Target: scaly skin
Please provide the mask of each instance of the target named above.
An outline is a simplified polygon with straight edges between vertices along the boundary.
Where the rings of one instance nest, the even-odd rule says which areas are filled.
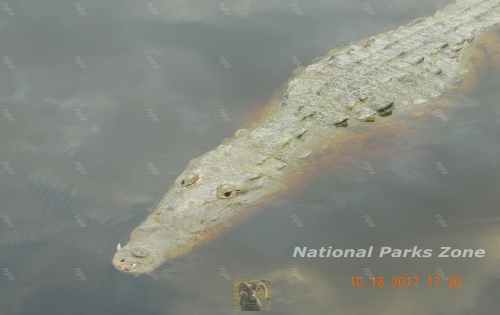
[[[317,62],[308,66],[290,81],[282,96],[280,108],[252,130],[238,130],[235,135],[213,150],[191,161],[153,212],[131,233],[128,245],[118,249],[112,263],[118,270],[134,274],[150,273],[168,260],[188,252],[195,246],[219,233],[226,227],[230,226],[248,209],[270,196],[285,189],[288,176],[301,169],[308,158],[319,150],[323,139],[334,137],[339,128],[369,123],[391,114],[394,109],[420,109],[432,99],[438,97],[458,84],[466,75],[470,51],[479,35],[500,22],[500,0],[459,0],[426,19],[418,19],[406,26],[368,38],[343,48],[334,50]]]

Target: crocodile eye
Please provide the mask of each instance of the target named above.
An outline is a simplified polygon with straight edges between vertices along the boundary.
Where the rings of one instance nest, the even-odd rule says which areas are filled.
[[[181,179],[180,184],[181,186],[185,188],[191,186],[196,183],[199,179],[199,175],[195,174],[190,174]]]
[[[224,185],[220,185],[217,189],[217,197],[220,199],[227,199],[232,198],[243,192],[243,190],[242,189],[232,185],[222,184]]]

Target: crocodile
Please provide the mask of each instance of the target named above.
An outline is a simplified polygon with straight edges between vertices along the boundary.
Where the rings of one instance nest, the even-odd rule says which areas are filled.
[[[165,262],[187,253],[204,242],[215,237],[241,220],[250,208],[258,208],[263,200],[285,190],[290,176],[302,170],[307,160],[322,148],[325,139],[330,139],[347,127],[370,125],[375,121],[384,120],[396,110],[419,109],[460,84],[466,76],[471,62],[471,51],[481,35],[500,23],[500,0],[459,0],[444,7],[431,16],[417,19],[404,26],[360,40],[346,46],[332,50],[306,67],[289,80],[279,99],[278,109],[272,112],[257,125],[247,129],[241,129],[214,149],[190,161],[173,185],[144,221],[131,232],[128,243],[124,246],[119,245],[111,263],[120,271],[136,275],[152,272]]]

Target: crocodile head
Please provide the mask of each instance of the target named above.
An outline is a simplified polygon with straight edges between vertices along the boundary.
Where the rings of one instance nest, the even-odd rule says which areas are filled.
[[[226,226],[244,209],[260,200],[274,190],[277,186],[271,177],[263,175],[261,171],[265,171],[264,167],[256,167],[256,154],[249,149],[238,153],[238,148],[233,145],[223,145],[190,162],[187,168],[178,178],[157,207],[152,212],[145,221],[133,230],[127,245],[118,249],[113,260],[113,264],[118,270],[134,274],[146,273],[154,270],[165,261],[176,257],[189,251],[200,242],[217,234],[221,230],[221,226]]]

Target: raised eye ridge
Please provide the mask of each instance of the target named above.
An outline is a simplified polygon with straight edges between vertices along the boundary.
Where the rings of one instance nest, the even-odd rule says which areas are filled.
[[[200,178],[199,175],[195,174],[191,174],[184,176],[180,181],[180,185],[185,188],[189,187],[193,185],[197,182],[198,182]]]
[[[244,192],[244,190],[240,187],[234,185],[228,184],[223,184],[217,187],[217,197],[220,199],[227,199],[232,198]]]

